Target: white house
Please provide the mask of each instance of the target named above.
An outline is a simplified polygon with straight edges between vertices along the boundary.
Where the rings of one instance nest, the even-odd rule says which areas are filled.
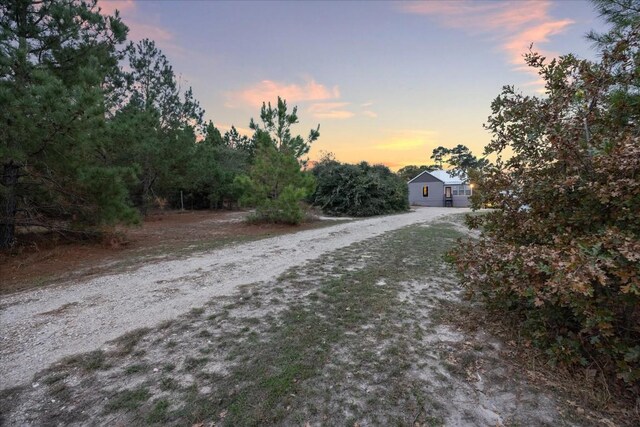
[[[447,206],[456,207],[466,207],[470,205],[469,197],[472,195],[472,185],[466,181],[466,177],[454,177],[444,170],[438,170],[430,172],[424,171],[412,179],[408,182],[409,198],[409,204],[414,205],[436,207],[443,207]]]

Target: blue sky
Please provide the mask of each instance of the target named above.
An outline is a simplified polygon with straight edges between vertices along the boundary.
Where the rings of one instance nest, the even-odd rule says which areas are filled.
[[[103,0],[99,3],[107,14],[118,8],[131,29],[130,37],[133,41],[144,37],[153,38],[170,60],[183,85],[190,86],[206,111],[206,116],[224,131],[232,124],[246,130],[250,117],[258,118],[261,101],[275,101],[278,94],[297,107],[301,122],[295,130],[304,135],[319,122],[321,136],[310,151],[313,159],[322,151],[331,151],[340,161],[383,163],[394,169],[410,164],[428,164],[432,149],[439,145],[451,147],[459,143],[467,145],[478,155],[491,136],[481,127],[490,112],[490,103],[504,84],[513,84],[529,94],[542,90],[537,76],[525,69],[521,56],[530,44],[550,57],[571,52],[588,59],[595,55],[584,35],[591,29],[604,30],[603,24],[588,1],[519,1],[337,2],[299,2]]]

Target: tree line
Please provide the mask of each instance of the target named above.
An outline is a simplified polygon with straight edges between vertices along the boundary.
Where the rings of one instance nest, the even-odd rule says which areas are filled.
[[[406,181],[408,181],[425,171],[430,172],[437,170],[443,169],[445,164],[448,166],[448,172],[452,175],[467,178],[480,172],[491,163],[484,157],[479,158],[473,154],[469,148],[461,143],[452,148],[447,148],[443,146],[439,146],[433,149],[431,157],[433,164],[421,165],[408,165],[398,170],[398,174]]]
[[[251,136],[240,135],[235,126],[223,134],[211,121],[204,121],[204,112],[190,87],[182,90],[170,62],[151,39],[127,43],[128,29],[117,12],[112,16],[103,15],[96,0],[7,0],[0,4],[0,158],[2,170],[0,190],[0,249],[10,248],[15,241],[17,228],[43,228],[67,235],[93,236],[103,226],[118,223],[138,223],[152,206],[186,207],[197,209],[236,206],[240,203],[256,207],[255,219],[298,224],[304,216],[301,200],[312,201],[317,179],[307,169],[307,155],[311,145],[320,135],[318,126],[305,138],[293,133],[292,126],[298,123],[297,108],[290,110],[285,100],[278,98],[276,105],[263,104],[258,120],[250,119]]]

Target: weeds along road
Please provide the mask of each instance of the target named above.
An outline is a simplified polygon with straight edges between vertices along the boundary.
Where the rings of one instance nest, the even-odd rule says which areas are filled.
[[[135,329],[153,326],[203,305],[211,298],[232,293],[238,286],[273,279],[288,269],[300,265],[325,253],[411,224],[428,222],[444,215],[469,211],[466,209],[442,208],[418,208],[408,213],[362,220],[232,246],[179,259],[155,262],[129,272],[116,273],[86,280],[0,297],[0,366],[1,390],[29,382],[35,373],[63,357],[100,348],[107,342]]]

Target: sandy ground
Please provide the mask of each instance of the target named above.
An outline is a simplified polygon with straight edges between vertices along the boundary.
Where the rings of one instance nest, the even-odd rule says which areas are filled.
[[[0,366],[1,390],[28,382],[34,374],[62,357],[99,348],[107,342],[135,329],[153,326],[203,305],[208,299],[231,294],[240,285],[271,280],[290,268],[342,247],[412,224],[431,221],[444,215],[468,210],[447,208],[420,208],[409,213],[375,218],[238,245],[195,255],[185,259],[171,260],[151,264],[129,272],[103,276],[86,281],[62,283],[58,286],[0,297],[0,322],[2,329],[0,340]]]
[[[47,233],[22,234],[16,247],[10,252],[0,251],[0,296],[66,281],[85,281],[91,278],[113,273],[123,266],[136,268],[150,262],[166,258],[169,251],[174,259],[177,254],[211,251],[229,245],[234,241],[238,243],[323,227],[333,223],[329,221],[311,221],[295,226],[283,224],[249,224],[244,221],[249,211],[225,211],[219,210],[179,211],[174,210],[150,212],[139,226],[119,226],[105,234],[101,240],[64,240],[55,234]]]

